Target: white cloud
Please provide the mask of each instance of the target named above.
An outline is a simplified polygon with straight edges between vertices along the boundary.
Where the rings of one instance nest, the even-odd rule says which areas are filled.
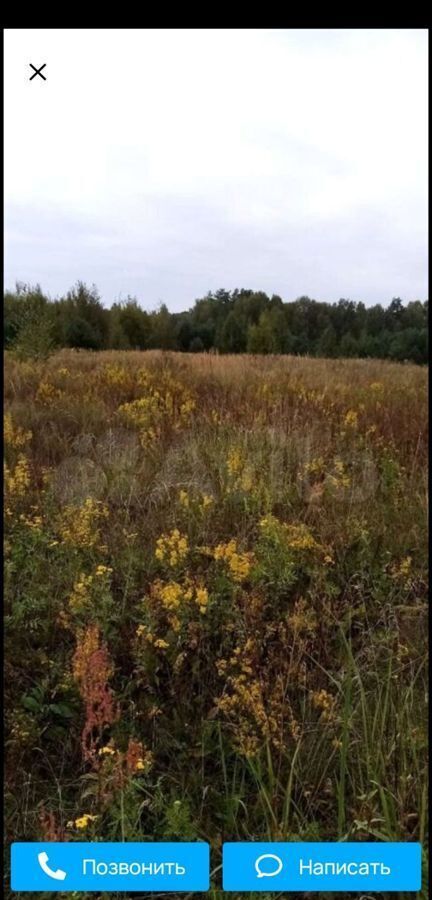
[[[185,308],[210,288],[244,286],[280,293],[287,300],[306,292],[318,299],[337,300],[341,295],[370,302],[387,302],[395,293],[407,299],[427,296],[427,30],[250,31],[20,30],[5,31],[5,129],[6,283],[16,279],[38,281],[52,294],[63,292],[78,278],[97,283],[107,304],[120,293],[135,293],[147,308],[163,298],[172,309]],[[29,63],[46,64],[47,81],[29,80]]]

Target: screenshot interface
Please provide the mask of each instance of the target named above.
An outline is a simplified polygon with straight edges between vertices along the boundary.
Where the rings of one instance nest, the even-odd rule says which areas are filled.
[[[323,893],[330,898],[427,898],[427,451],[428,307],[427,280],[427,29],[24,29],[4,28],[4,648],[4,897],[144,897],[275,898]]]

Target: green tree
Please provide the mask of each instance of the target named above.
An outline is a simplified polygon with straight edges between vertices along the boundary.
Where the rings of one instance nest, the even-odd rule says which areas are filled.
[[[65,325],[65,342],[68,347],[80,349],[90,349],[95,350],[100,349],[100,340],[99,335],[93,326],[85,318],[77,316],[69,319]]]
[[[113,305],[110,312],[110,345],[119,349],[134,349],[143,350],[149,347],[151,343],[151,320],[149,314],[141,308],[135,298],[127,298],[127,300]]]
[[[61,325],[63,333],[63,339],[66,346],[90,349],[102,349],[108,345],[109,327],[109,312],[103,307],[96,287],[89,288],[79,280],[76,285],[69,291],[62,306]]]
[[[192,340],[190,344],[190,352],[203,352],[205,348],[203,342],[199,336],[195,336]]]
[[[342,336],[340,343],[340,357],[347,358],[354,357],[358,355],[358,343],[355,337],[349,331]]]
[[[218,349],[225,353],[238,353],[245,352],[247,337],[242,327],[241,322],[234,310],[230,310],[222,328],[220,343]]]
[[[338,351],[338,344],[336,332],[334,326],[330,323],[323,332],[317,343],[317,355],[327,358],[331,358],[336,356]]]
[[[151,343],[154,348],[166,350],[172,350],[176,348],[176,329],[174,320],[165,304],[161,304],[158,310],[151,315],[152,336]]]
[[[389,358],[399,361],[410,360],[419,364],[427,363],[428,359],[428,333],[426,328],[421,329],[415,328],[408,328],[395,334],[391,341],[389,349]]]
[[[17,282],[15,295],[9,293],[5,305],[5,338],[8,346],[13,347],[15,354],[22,358],[35,358],[46,359],[55,348],[52,306],[42,292],[39,285],[33,287]]]

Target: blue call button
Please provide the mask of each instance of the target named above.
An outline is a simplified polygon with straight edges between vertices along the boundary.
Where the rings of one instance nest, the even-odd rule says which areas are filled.
[[[283,842],[237,842],[223,844],[223,890],[228,891],[282,891],[286,892],[319,891],[418,891],[421,887],[421,847],[420,843],[336,842],[287,843]]]
[[[11,844],[11,887],[13,891],[54,891],[58,892],[71,891],[137,891],[141,892],[150,891],[205,891],[209,889],[209,845],[203,842],[95,843],[78,842],[74,843],[25,843]]]

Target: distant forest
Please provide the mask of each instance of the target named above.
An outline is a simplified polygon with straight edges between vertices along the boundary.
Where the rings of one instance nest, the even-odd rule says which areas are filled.
[[[115,349],[160,349],[187,352],[203,352],[269,354],[292,354],[334,358],[339,357],[380,358],[401,361],[407,360],[422,364],[428,362],[428,301],[416,300],[405,305],[399,298],[394,298],[386,308],[378,304],[369,307],[344,298],[333,304],[314,300],[304,296],[292,302],[285,302],[277,295],[267,296],[264,292],[242,289],[228,291],[221,289],[196,300],[192,309],[172,314],[163,303],[156,311],[146,312],[134,297],[114,303],[110,309],[104,308],[96,287],[79,282],[64,297],[53,299],[46,297],[40,287],[17,283],[15,291],[4,294],[4,346],[28,356],[43,357],[59,347],[81,348],[90,350]]]

